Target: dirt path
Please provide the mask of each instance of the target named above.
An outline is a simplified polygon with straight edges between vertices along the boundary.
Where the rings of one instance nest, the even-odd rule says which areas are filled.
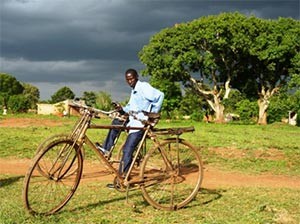
[[[49,119],[30,118],[6,118],[0,120],[0,127],[30,127],[45,126],[49,127],[54,126],[62,126],[65,121],[61,120],[63,121],[56,120],[56,121]]]
[[[290,177],[279,175],[249,175],[236,172],[228,172],[220,170],[210,166],[205,166],[204,179],[202,187],[207,188],[232,187],[262,187],[281,188],[283,187],[295,189],[300,189],[300,177]],[[96,181],[105,181],[109,182],[113,180],[113,176],[103,167],[101,163],[97,161],[93,162],[85,161],[83,175],[83,182]],[[31,161],[28,159],[0,159],[0,174],[19,175],[25,175]]]
[[[292,177],[277,175],[250,175],[237,172],[231,172],[220,170],[214,167],[206,165],[204,173],[204,179],[202,187],[207,188],[230,187],[269,187],[280,188],[284,187],[296,189],[300,189],[300,177]],[[52,126],[63,125],[64,120],[58,121],[54,121],[50,119],[26,118],[5,118],[0,120],[0,127],[15,127]],[[111,182],[113,178],[99,161],[92,162],[84,161],[83,181],[106,181]],[[0,158],[0,174],[17,175],[24,176],[31,162],[29,159],[6,159]],[[268,158],[265,159],[281,159],[283,155],[282,155],[276,150],[269,150],[267,156],[265,151],[261,153],[258,151],[259,155],[256,155],[261,158],[263,156]],[[227,150],[222,153],[222,157],[231,156],[243,156],[234,151]],[[215,151],[219,154],[219,149]]]

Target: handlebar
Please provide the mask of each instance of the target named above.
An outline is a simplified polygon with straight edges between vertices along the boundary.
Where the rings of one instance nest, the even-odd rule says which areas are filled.
[[[158,113],[149,112],[145,111],[130,111],[126,114],[130,116],[131,116],[135,119],[140,121],[141,122],[146,125],[151,124],[149,125],[153,126],[157,123],[160,118],[160,114]],[[123,120],[127,119],[127,115],[123,116],[120,115],[120,111],[116,109],[114,110],[106,111],[92,107],[82,104],[75,100],[73,100],[71,104],[74,108],[75,107],[81,108],[88,111],[93,114],[102,114],[107,115],[114,118],[119,118],[117,119]],[[142,119],[138,117],[141,112],[145,117],[146,115],[146,119]]]
[[[106,111],[92,107],[85,105],[79,103],[75,101],[74,100],[71,104],[72,106],[82,108],[94,113],[109,115],[114,113],[118,111],[116,110],[114,110]]]

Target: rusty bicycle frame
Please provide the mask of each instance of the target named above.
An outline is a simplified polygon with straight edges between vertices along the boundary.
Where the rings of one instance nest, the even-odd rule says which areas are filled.
[[[129,190],[134,186],[141,187],[145,199],[153,206],[160,209],[169,210],[175,210],[184,206],[192,200],[196,195],[202,182],[203,176],[203,167],[201,159],[196,149],[190,144],[179,137],[182,133],[194,131],[194,127],[166,128],[153,128],[159,119],[159,115],[154,113],[145,113],[149,120],[141,121],[146,125],[143,127],[128,127],[124,125],[97,125],[90,122],[99,114],[111,115],[117,111],[110,111],[108,112],[82,105],[74,104],[81,112],[81,117],[75,125],[70,135],[62,135],[61,139],[56,137],[52,142],[50,141],[40,147],[39,151],[34,158],[33,162],[25,176],[23,194],[26,209],[31,213],[36,214],[52,214],[60,210],[71,198],[80,182],[82,171],[84,144],[88,145],[97,155],[114,177],[115,188],[120,191],[126,191],[126,200],[128,200]],[[119,162],[112,160],[101,152],[87,135],[88,129],[117,129],[123,131],[136,130],[140,130],[144,131],[143,136],[135,151],[135,153],[128,171],[124,176],[118,172],[118,169],[114,167],[114,163]],[[46,211],[34,211],[40,208],[32,208],[34,203],[29,200],[37,200],[38,203],[39,198],[31,197],[31,194],[36,194],[36,192],[32,191],[30,186],[37,183],[30,180],[35,177],[34,173],[40,173],[41,178],[59,184],[65,178],[73,174],[71,171],[76,161],[79,161],[76,177],[74,184],[67,195],[52,208]],[[161,205],[156,197],[147,192],[147,187],[156,185],[165,182],[165,186],[183,183],[189,172],[194,173],[196,180],[189,194],[178,203],[173,202],[176,198],[172,199],[174,193],[171,192],[171,200],[170,205]],[[146,165],[148,163],[142,164],[139,177],[132,176],[134,165],[141,150],[147,138],[153,142],[152,150],[146,153],[145,160],[151,161],[151,158],[156,155],[155,150],[159,152],[160,158],[164,167],[157,169],[158,174],[150,172],[144,176],[144,172],[147,172]],[[180,155],[179,146],[183,146],[192,152],[192,155],[195,160],[194,164],[182,166],[180,162],[182,158],[178,156],[177,161],[172,162],[166,150],[175,150],[169,147],[174,144],[175,149],[177,147],[177,154]],[[52,168],[47,166],[47,171],[41,165],[41,160],[56,144],[67,143],[59,149],[56,160],[52,161]],[[176,136],[162,140],[158,139],[158,135],[171,135]],[[70,162],[67,161],[71,155],[74,148],[76,152],[73,159],[72,157]],[[134,112],[130,112],[131,116],[134,116]],[[171,188],[172,192],[177,189]],[[120,134],[116,140],[118,141]],[[41,193],[44,193],[42,188]]]

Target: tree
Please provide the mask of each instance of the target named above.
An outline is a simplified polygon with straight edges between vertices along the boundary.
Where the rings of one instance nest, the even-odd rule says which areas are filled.
[[[300,22],[289,18],[280,18],[277,20],[270,20],[260,21],[260,26],[259,33],[252,41],[249,48],[250,62],[248,67],[252,82],[255,80],[257,91],[259,95],[258,103],[259,107],[259,113],[258,124],[267,124],[267,110],[269,106],[271,97],[285,85],[293,73],[299,74],[299,60],[300,38]]]
[[[300,113],[300,76],[298,75],[293,75],[287,85],[280,89],[270,100],[270,105],[268,108],[268,122],[282,121],[283,118],[287,118],[290,112],[293,112],[298,114],[297,118],[298,117]],[[297,121],[298,125],[300,125],[299,121]]]
[[[10,96],[8,102],[8,106],[12,112],[16,113],[23,112],[28,112],[26,111],[30,108],[30,104],[27,97],[21,94],[17,95],[14,95]]]
[[[97,97],[95,92],[91,91],[90,92],[86,91],[82,93],[84,94],[83,95],[82,97],[85,101],[86,105],[94,107],[96,106],[96,99]]]
[[[76,96],[75,95],[72,90],[68,87],[65,86],[61,88],[55,93],[51,96],[51,102],[54,103],[60,102],[68,99],[72,99]]]
[[[164,29],[151,38],[149,43],[139,53],[140,60],[147,66],[142,74],[148,74],[154,79],[161,80],[166,79],[192,86],[198,93],[204,96],[207,102],[215,113],[217,122],[223,122],[225,108],[223,100],[229,98],[231,89],[235,88],[248,97],[252,101],[253,97],[259,98],[259,118],[258,123],[266,123],[266,112],[270,98],[288,79],[292,71],[299,75],[298,70],[294,68],[299,64],[299,43],[300,39],[299,22],[293,19],[265,20],[251,16],[247,17],[238,13],[223,13],[217,16],[202,17],[188,23],[177,24],[173,27]]]
[[[23,92],[24,88],[20,82],[14,77],[8,74],[4,73],[0,73],[0,95],[3,101],[3,106],[8,107],[7,103],[8,103],[9,98],[13,95],[21,94]]]
[[[177,82],[173,82],[167,79],[159,80],[160,81],[154,79],[153,82],[151,79],[150,81],[153,86],[161,90],[164,94],[164,98],[165,98],[163,103],[162,110],[166,112],[166,115],[169,119],[171,115],[170,112],[180,107],[180,103],[182,98],[182,95],[179,83]]]
[[[289,96],[287,100],[289,106],[289,110],[297,113],[297,125],[300,126],[300,77],[298,74],[294,74],[288,84],[288,90]],[[300,67],[296,67],[299,69],[300,69]],[[297,62],[300,63],[300,61]]]
[[[237,77],[239,73],[243,73],[246,67],[247,62],[245,53],[249,40],[248,34],[242,31],[251,27],[251,22],[247,17],[237,13],[225,13],[218,16],[212,16],[202,17],[197,20],[184,24],[180,24],[163,30],[152,37],[148,45],[145,46],[139,54],[141,61],[147,66],[142,74],[149,74],[156,79],[161,80],[165,78],[175,81],[181,81],[185,85],[192,86],[198,93],[204,97],[216,115],[216,122],[224,122],[224,106],[221,100],[228,98],[231,88],[230,82]]]
[[[180,103],[180,105],[179,109],[180,113],[186,115],[190,115],[193,120],[197,120],[198,121],[203,120],[204,115],[209,115],[209,107],[206,102],[204,98],[192,88],[187,87]]]
[[[29,108],[34,109],[36,109],[37,105],[38,102],[40,97],[40,93],[38,88],[30,84],[26,83],[22,83],[23,87],[24,87],[23,94],[27,99],[29,104]]]
[[[112,103],[111,96],[105,92],[101,91],[97,93],[96,94],[96,107],[103,110],[110,110],[112,106]]]

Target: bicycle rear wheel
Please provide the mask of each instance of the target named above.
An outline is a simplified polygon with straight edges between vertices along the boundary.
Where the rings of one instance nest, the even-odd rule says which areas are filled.
[[[52,214],[60,210],[71,198],[76,190],[81,178],[83,166],[83,160],[80,147],[70,139],[63,138],[52,142],[36,155],[31,166],[26,175],[24,180],[23,197],[25,206],[30,213],[47,215]]]
[[[144,182],[141,186],[142,193],[145,199],[148,203],[156,208],[164,210],[176,210],[185,206],[197,195],[201,185],[203,177],[203,167],[201,158],[197,151],[193,146],[182,139],[173,139],[169,139],[151,150],[145,157],[141,168],[140,175]]]

